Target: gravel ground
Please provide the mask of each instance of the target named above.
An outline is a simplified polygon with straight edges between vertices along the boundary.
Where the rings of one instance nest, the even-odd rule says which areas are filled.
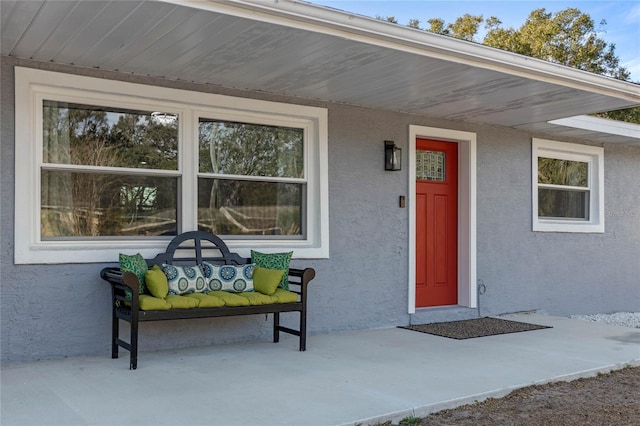
[[[399,424],[409,426],[636,426],[640,425],[640,366],[630,366],[604,374],[599,374],[594,377],[530,386],[516,390],[502,398],[490,398],[484,401],[438,412],[421,419],[415,418],[406,418]],[[640,313],[616,313],[614,314],[577,315],[572,318],[599,322],[640,329]],[[380,426],[391,426],[390,422]]]
[[[569,318],[575,319],[579,319],[610,324],[626,327],[640,328],[640,312],[618,312],[620,313],[608,314],[578,315],[573,315]]]

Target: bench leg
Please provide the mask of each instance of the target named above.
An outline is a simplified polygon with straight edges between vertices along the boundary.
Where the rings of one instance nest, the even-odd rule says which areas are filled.
[[[279,331],[278,326],[279,328],[280,312],[276,312],[272,315],[274,315],[273,328],[273,342],[278,344],[279,340]]]
[[[137,369],[137,364],[138,342],[138,325],[137,321],[131,322],[130,350],[130,370],[134,370]]]
[[[112,349],[111,353],[112,359],[118,358],[119,344],[118,346],[119,332],[119,320],[115,313],[115,306],[112,313],[112,328],[111,349]]]
[[[300,325],[299,350],[301,351],[305,351],[306,349],[306,311],[303,309],[300,313]]]

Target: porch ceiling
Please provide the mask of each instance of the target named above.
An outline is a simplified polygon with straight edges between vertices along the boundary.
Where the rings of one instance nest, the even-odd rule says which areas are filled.
[[[562,127],[547,121],[573,116],[640,105],[640,86],[607,78],[474,44],[305,3],[287,0],[268,2],[252,0],[224,1],[35,1],[1,0],[1,54],[9,56],[238,88],[478,123],[493,124],[546,133],[561,133]],[[637,142],[638,138],[604,133],[600,136],[607,142]],[[590,132],[598,140],[598,132]]]

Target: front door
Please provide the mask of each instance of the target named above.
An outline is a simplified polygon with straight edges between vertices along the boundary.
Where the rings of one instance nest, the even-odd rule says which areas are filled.
[[[416,307],[424,307],[454,305],[458,303],[457,272],[458,198],[457,175],[457,143],[428,140],[418,138],[416,144]]]

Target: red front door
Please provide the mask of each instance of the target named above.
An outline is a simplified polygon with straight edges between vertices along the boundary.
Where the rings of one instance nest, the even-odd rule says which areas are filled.
[[[417,139],[416,144],[416,307],[425,307],[457,304],[457,224],[458,220],[457,167],[457,143]]]

